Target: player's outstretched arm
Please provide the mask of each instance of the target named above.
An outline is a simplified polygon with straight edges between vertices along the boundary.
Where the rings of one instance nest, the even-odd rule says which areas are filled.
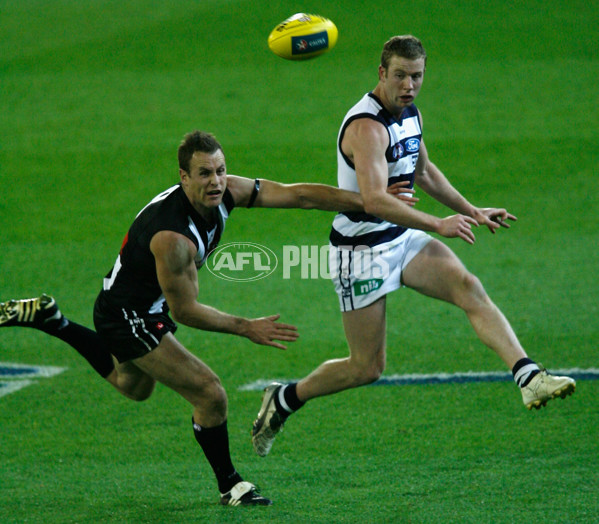
[[[197,297],[199,291],[194,257],[197,251],[194,244],[184,236],[171,231],[163,231],[156,234],[150,244],[150,248],[155,257],[158,280],[174,319],[182,324],[199,329],[243,336],[258,344],[267,345],[286,350],[286,346],[276,341],[293,342],[298,338],[297,327],[278,322],[279,314],[255,319],[234,316],[198,302]]]
[[[260,188],[253,203],[253,207],[317,209],[328,211],[363,211],[362,199],[359,194],[354,192],[343,190],[329,185],[312,183],[303,183],[285,184],[265,179],[260,179]],[[255,186],[255,181],[250,179],[233,175],[228,175],[227,180],[228,187],[237,205],[243,206],[248,204]]]
[[[422,140],[416,169],[415,183],[428,194],[454,211],[466,215],[475,219],[478,225],[486,225],[493,234],[500,227],[509,228],[510,226],[505,220],[517,220],[517,218],[502,208],[479,208],[473,205],[453,186],[442,172],[434,163],[430,161],[425,143]]]
[[[363,199],[359,193],[344,190],[324,184],[307,183],[284,184],[264,179],[260,179],[260,188],[253,203],[253,207],[314,209],[329,211],[364,211]],[[237,205],[247,206],[255,189],[255,180],[228,174],[227,181],[228,187],[232,194]],[[415,190],[406,187],[410,182],[402,181],[389,186],[387,190],[389,194],[411,206],[419,200],[414,196]]]

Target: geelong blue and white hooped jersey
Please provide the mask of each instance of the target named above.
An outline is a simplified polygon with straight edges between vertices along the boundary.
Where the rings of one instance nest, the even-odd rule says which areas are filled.
[[[211,251],[217,246],[225,227],[225,223],[234,206],[233,197],[227,188],[224,193],[222,202],[215,211],[213,223],[209,223],[194,209],[184,192],[182,187],[178,184],[159,194],[140,211],[126,235],[114,266],[105,278],[102,293],[107,302],[115,307],[129,309],[141,313],[148,312],[152,314],[167,312],[168,308],[157,278],[155,259],[150,249],[150,243],[154,235],[161,231],[172,231],[182,234],[191,240],[198,250],[194,260],[198,269],[204,264]]]
[[[413,188],[416,163],[418,159],[422,134],[417,108],[413,105],[403,110],[401,121],[396,120],[383,106],[380,100],[372,93],[368,93],[346,114],[339,131],[337,147],[338,167],[338,186],[343,189],[359,192],[354,163],[342,152],[341,145],[346,129],[355,119],[370,118],[382,123],[388,131],[389,143],[385,153],[388,166],[388,186],[400,181],[410,180],[409,188]],[[335,216],[329,240],[333,246],[377,246],[393,240],[405,232],[406,228],[391,223],[364,212],[342,212]]]

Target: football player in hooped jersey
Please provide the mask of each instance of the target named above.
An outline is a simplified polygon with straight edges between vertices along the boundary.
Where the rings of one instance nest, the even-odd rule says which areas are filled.
[[[575,382],[570,378],[550,375],[529,358],[505,317],[488,296],[479,280],[467,270],[458,258],[445,244],[425,232],[434,232],[444,237],[461,239],[471,244],[475,241],[473,227],[484,225],[493,233],[500,227],[509,228],[507,221],[517,219],[503,208],[480,208],[473,205],[455,189],[436,165],[431,162],[422,135],[422,118],[414,103],[423,83],[427,55],[420,41],[411,35],[392,37],[384,46],[378,71],[378,85],[349,111],[341,126],[337,143],[339,187],[358,192],[363,196],[365,212],[342,212],[335,217],[330,237],[330,267],[340,304],[349,351],[349,357],[327,361],[298,383],[284,384],[273,383],[267,387],[252,432],[255,451],[262,456],[268,454],[276,435],[289,415],[303,406],[308,400],[370,383],[379,378],[386,364],[386,294],[403,286],[411,288],[425,295],[452,303],[463,309],[481,341],[493,350],[512,372],[527,408],[539,408],[558,396],[562,398],[574,392]],[[417,199],[411,197],[403,201],[391,197],[386,190],[388,185],[401,180],[414,184],[456,213],[443,219],[414,209]]]
[[[14,300],[0,304],[0,327],[17,326],[37,328],[68,343],[86,359],[96,371],[125,396],[140,401],[150,397],[157,380],[171,388],[191,403],[194,409],[192,420],[194,434],[215,474],[223,505],[268,505],[272,502],[260,494],[252,483],[243,480],[234,467],[230,456],[227,426],[227,397],[218,377],[207,365],[181,345],[175,337],[176,326],[171,318],[187,326],[246,337],[255,343],[285,349],[284,343],[296,341],[298,334],[295,326],[278,322],[279,314],[255,319],[230,315],[198,302],[197,270],[219,242],[226,221],[235,206],[317,209],[336,211],[360,211],[364,209],[359,194],[320,184],[282,184],[266,180],[253,180],[227,174],[224,154],[220,145],[212,135],[197,131],[187,135],[178,150],[180,183],[157,196],[138,214],[127,234],[115,264],[106,277],[94,309],[95,332],[68,319],[60,311],[53,297],[46,295],[34,299]]]

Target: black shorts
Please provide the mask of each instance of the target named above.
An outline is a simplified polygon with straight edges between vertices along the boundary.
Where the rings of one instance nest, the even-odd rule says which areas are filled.
[[[169,332],[174,333],[177,327],[173,320],[166,313],[152,314],[147,312],[139,313],[133,310],[116,307],[109,303],[101,292],[95,303],[94,310],[94,323],[96,331],[106,342],[109,350],[120,363],[144,356],[158,346],[163,336]]]

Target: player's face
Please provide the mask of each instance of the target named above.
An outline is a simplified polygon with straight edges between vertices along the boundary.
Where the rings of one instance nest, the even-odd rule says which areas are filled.
[[[379,68],[379,79],[382,90],[383,102],[393,115],[399,115],[407,107],[411,105],[418,94],[422,85],[425,68],[425,59],[423,58],[412,60],[397,56],[393,56],[390,61],[387,69]]]
[[[214,153],[196,152],[192,156],[189,167],[189,173],[180,170],[181,183],[186,194],[195,209],[201,214],[208,212],[213,208],[217,207],[222,201],[223,196],[227,183],[225,158],[222,151],[219,150]]]

